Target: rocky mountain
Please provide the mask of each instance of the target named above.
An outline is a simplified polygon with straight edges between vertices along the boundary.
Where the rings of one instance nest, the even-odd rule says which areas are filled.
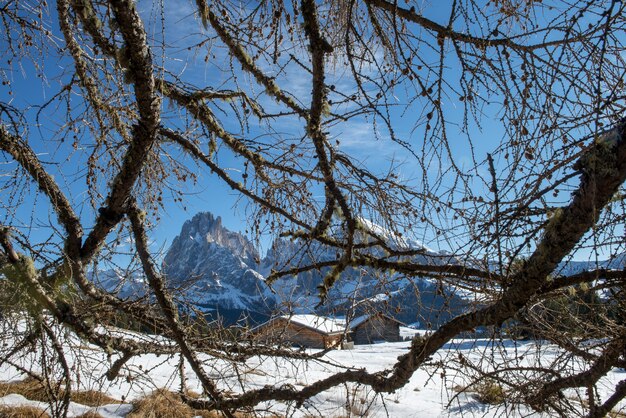
[[[422,322],[440,322],[431,316],[431,311],[450,312],[439,319],[444,320],[454,313],[447,307],[460,307],[464,305],[463,299],[446,290],[439,289],[434,283],[426,279],[407,279],[397,274],[385,275],[375,274],[371,269],[351,268],[344,271],[330,292],[327,304],[317,309],[319,302],[318,289],[329,269],[312,270],[281,279],[268,286],[265,279],[273,269],[286,269],[336,259],[336,250],[317,243],[307,244],[297,240],[276,239],[262,261],[253,245],[243,235],[224,229],[220,218],[208,213],[199,213],[183,225],[181,232],[174,240],[163,261],[163,270],[166,274],[169,286],[182,289],[186,299],[207,312],[219,312],[220,316],[232,320],[245,314],[259,320],[275,311],[287,311],[296,313],[351,314],[357,315],[371,309],[382,310],[407,323]],[[457,261],[448,256],[434,252],[419,243],[389,236],[389,244],[404,249],[417,249],[422,251],[413,261],[443,264]],[[364,227],[369,228],[378,236],[386,239],[384,229],[368,221],[363,221]]]
[[[397,273],[382,274],[367,268],[349,268],[342,273],[330,291],[327,302],[319,308],[319,287],[330,269],[311,270],[277,280],[269,286],[266,281],[272,270],[282,270],[334,260],[338,257],[336,250],[318,243],[305,244],[299,240],[276,239],[263,259],[250,241],[240,233],[230,231],[222,225],[221,218],[208,213],[199,213],[185,223],[166,254],[162,267],[167,279],[167,285],[186,301],[190,302],[209,316],[219,317],[229,324],[245,316],[255,322],[262,322],[274,312],[313,313],[357,316],[371,310],[382,311],[406,323],[419,323],[422,327],[436,326],[463,311],[468,305],[469,297],[427,278],[408,278]],[[383,228],[367,220],[361,220],[362,228],[385,240],[393,248],[418,251],[409,261],[425,264],[460,264],[462,261],[447,253],[433,251],[417,241],[406,240],[390,234]],[[139,274],[109,270],[92,274],[92,280],[124,298],[140,297],[146,294],[147,285]],[[597,264],[589,262],[569,262],[561,265],[557,270],[559,274],[571,274],[595,268]],[[600,262],[598,266],[608,268],[623,268],[626,258],[625,253],[609,262]],[[372,239],[369,234],[363,234],[361,240]],[[374,248],[372,252],[383,250]]]
[[[140,273],[136,271],[129,271],[123,270],[110,269],[104,270],[93,271],[89,273],[89,279],[100,287],[105,289],[123,299],[133,299],[141,297],[147,293],[148,285],[145,281]]]
[[[276,299],[265,283],[265,279],[258,271],[259,255],[252,243],[242,235],[228,230],[222,226],[221,218],[208,213],[200,213],[185,222],[180,233],[174,240],[163,261],[163,270],[168,280],[168,286],[180,288],[187,300],[206,311],[223,310],[229,317],[245,311],[262,313],[270,311],[276,303]]]
[[[409,278],[397,273],[380,273],[368,268],[348,268],[342,272],[329,293],[327,303],[315,310],[321,314],[350,315],[357,316],[370,311],[382,311],[405,323],[438,324],[461,312],[467,302],[451,289],[440,288],[433,280],[422,278]],[[319,288],[330,268],[322,268],[318,270],[311,270],[278,280],[272,284],[281,306],[295,313],[311,313],[319,302]],[[303,245],[299,242],[277,239],[261,263],[260,272],[267,276],[273,270],[283,270],[337,259],[336,250],[317,243]],[[387,241],[392,245],[405,250],[419,250],[419,254],[411,257],[411,261],[418,263],[440,264],[459,263],[454,257],[428,249],[418,242],[399,239],[395,237]],[[378,236],[383,235],[381,230],[376,230]]]

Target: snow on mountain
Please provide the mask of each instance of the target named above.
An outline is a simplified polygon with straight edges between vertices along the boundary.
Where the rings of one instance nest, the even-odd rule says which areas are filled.
[[[428,253],[436,253],[436,251],[428,247],[418,240],[404,237],[400,235],[392,233],[391,231],[365,218],[359,217],[358,220],[361,228],[386,242],[391,247],[400,250],[408,251],[413,250],[422,250]]]
[[[567,276],[579,273],[585,271],[589,271],[599,269],[624,269],[626,266],[626,253],[620,253],[608,260],[602,260],[596,261],[592,260],[588,261],[572,261],[562,262],[555,270],[554,275],[565,275]]]
[[[277,238],[262,261],[253,244],[240,233],[230,231],[223,226],[220,218],[208,213],[199,213],[185,223],[165,256],[162,266],[170,289],[182,289],[184,299],[206,312],[218,311],[233,322],[244,314],[259,322],[267,318],[275,311],[294,314],[347,314],[358,315],[372,309],[386,313],[405,323],[439,324],[461,312],[471,299],[453,288],[441,285],[432,279],[416,277],[409,278],[394,272],[382,273],[369,268],[346,268],[330,290],[327,303],[319,309],[314,308],[319,304],[319,288],[330,268],[313,269],[279,279],[268,286],[265,279],[274,270],[283,270],[335,260],[341,256],[338,250],[320,243]],[[369,220],[360,218],[359,240],[371,242],[380,239],[389,247],[402,251],[414,251],[413,255],[399,258],[413,263],[443,265],[464,263],[450,253],[434,251],[418,241],[399,236]],[[112,270],[92,274],[92,280],[123,298],[139,297],[146,294],[147,285],[139,274]],[[572,274],[598,267],[611,268],[623,268],[626,257],[623,253],[609,262],[565,262],[556,270],[556,274]],[[377,256],[384,256],[384,251],[379,245],[366,250]]]
[[[463,301],[449,294],[441,293],[429,279],[406,278],[396,273],[383,274],[368,268],[347,268],[331,289],[326,307],[314,310],[319,303],[319,288],[330,268],[314,269],[277,280],[269,287],[265,280],[272,270],[283,270],[337,259],[339,255],[336,249],[316,242],[308,243],[298,240],[276,239],[265,257],[261,261],[255,246],[240,233],[230,231],[223,226],[220,218],[208,213],[199,213],[185,223],[164,257],[162,268],[169,288],[183,300],[191,303],[205,312],[220,311],[220,315],[233,322],[244,314],[260,321],[275,311],[303,314],[317,313],[328,314],[332,312],[360,314],[370,309],[386,311],[404,322],[430,322],[428,315],[443,306],[461,306]],[[370,221],[360,219],[362,239],[383,239],[389,247],[405,251],[416,250],[411,260],[418,263],[442,264],[459,261],[450,256],[435,252],[420,243],[399,237]],[[140,275],[110,270],[93,275],[92,280],[98,282],[106,289],[124,298],[140,297],[146,294],[147,288]],[[375,253],[384,251],[379,246],[368,250]]]
[[[141,297],[147,293],[148,285],[143,277],[137,272],[130,272],[118,269],[109,269],[107,270],[93,271],[89,273],[90,280],[107,291],[115,294],[122,299],[132,299]]]
[[[457,313],[465,304],[463,300],[449,291],[438,289],[431,280],[424,278],[409,278],[397,273],[382,273],[369,268],[346,268],[329,292],[327,304],[319,308],[318,313],[326,314],[350,312],[357,315],[372,310],[383,311],[405,322],[439,323]],[[302,266],[313,265],[337,259],[341,256],[337,249],[315,242],[311,243],[298,240],[293,241],[279,238],[275,241],[260,265],[261,274],[269,275],[272,270],[284,270]],[[310,313],[319,302],[319,287],[323,282],[324,276],[330,271],[330,267],[324,267],[319,270],[315,269],[279,279],[272,284],[280,302],[294,313]],[[361,231],[359,238],[364,242],[375,242],[380,238],[388,247],[403,251],[414,251],[415,255],[402,257],[419,264],[436,264],[461,263],[451,255],[433,251],[417,241],[403,238],[368,220],[359,219]],[[379,245],[366,250],[378,256],[383,256],[384,250]],[[436,319],[435,314],[439,309],[440,314]]]
[[[208,213],[200,213],[185,222],[180,233],[174,240],[163,261],[163,270],[170,286],[183,288],[187,300],[196,305],[207,308],[217,306],[228,309],[241,310],[266,311],[275,305],[275,300],[262,275],[257,272],[259,255],[252,243],[239,233],[230,231],[222,226],[221,218]]]

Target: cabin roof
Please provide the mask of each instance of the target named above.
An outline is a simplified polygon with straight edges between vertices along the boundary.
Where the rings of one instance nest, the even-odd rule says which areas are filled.
[[[353,318],[349,323],[349,330],[353,330],[364,323],[377,316],[380,316],[397,323],[402,326],[406,325],[392,317],[391,317],[380,312],[376,313],[363,315]]]
[[[399,324],[400,325],[405,325],[393,318],[379,312],[380,313],[368,314],[353,318],[347,324],[345,319],[333,318],[309,314],[303,314],[283,315],[272,318],[267,322],[255,328],[253,332],[277,321],[285,321],[291,324],[302,326],[324,335],[332,335],[341,334],[345,332],[351,332],[364,323],[376,316],[381,316]]]
[[[345,321],[341,320],[309,314],[299,314],[295,315],[284,315],[279,317],[292,323],[301,325],[324,334],[329,334],[344,333],[346,326]]]

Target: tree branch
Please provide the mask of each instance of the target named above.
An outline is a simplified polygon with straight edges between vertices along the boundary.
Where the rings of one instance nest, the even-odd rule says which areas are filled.
[[[83,261],[90,260],[96,252],[110,231],[121,220],[132,189],[142,170],[152,147],[157,138],[157,130],[160,123],[160,112],[161,100],[155,93],[155,84],[151,53],[147,43],[143,24],[138,14],[133,0],[111,0],[110,2],[124,39],[128,56],[129,66],[128,70],[132,75],[136,100],[139,113],[139,119],[137,124],[133,126],[132,141],[124,157],[122,167],[114,179],[105,206],[100,209],[100,214],[93,229],[86,239],[81,251]]]

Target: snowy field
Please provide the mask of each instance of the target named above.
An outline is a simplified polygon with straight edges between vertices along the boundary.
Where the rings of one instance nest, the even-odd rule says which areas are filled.
[[[376,394],[366,387],[349,384],[320,394],[299,409],[292,405],[276,403],[260,406],[275,413],[291,417],[312,417],[322,416],[326,418],[359,416],[380,417],[457,417],[541,416],[524,407],[513,404],[487,405],[478,401],[474,393],[458,391],[469,384],[467,373],[456,370],[453,359],[463,358],[465,363],[488,367],[488,363],[494,360],[502,365],[539,364],[545,366],[559,362],[559,351],[553,346],[527,342],[501,341],[495,344],[487,340],[455,340],[437,355],[425,369],[417,371],[408,384],[393,394]],[[409,342],[355,346],[353,350],[331,351],[320,361],[302,361],[260,357],[254,357],[239,365],[237,371],[227,362],[206,356],[204,360],[209,374],[219,382],[222,389],[238,392],[270,385],[290,384],[298,388],[312,383],[346,367],[366,368],[370,371],[380,371],[392,366],[398,356],[406,352]],[[176,391],[180,388],[179,356],[142,355],[130,360],[118,378],[111,382],[104,375],[117,356],[110,356],[67,333],[63,348],[71,368],[76,371],[77,378],[74,387],[82,390],[94,389],[127,402],[143,397],[158,388],[167,388]],[[26,376],[18,369],[23,368],[39,373],[36,350],[28,349],[10,364],[4,363],[0,368],[0,381],[21,381]],[[103,417],[125,417],[133,407],[128,403],[92,408],[72,403],[68,417],[78,416],[91,410],[96,411]],[[32,405],[50,411],[49,404],[30,401],[19,395],[7,394],[0,398],[0,405]],[[625,371],[613,370],[603,381],[605,393],[626,377]],[[188,388],[200,393],[200,384],[187,366],[185,370]],[[4,338],[5,349],[15,336]],[[405,335],[417,332],[407,329],[403,329]],[[574,391],[567,396],[576,397]],[[11,333],[5,328],[5,336]]]

